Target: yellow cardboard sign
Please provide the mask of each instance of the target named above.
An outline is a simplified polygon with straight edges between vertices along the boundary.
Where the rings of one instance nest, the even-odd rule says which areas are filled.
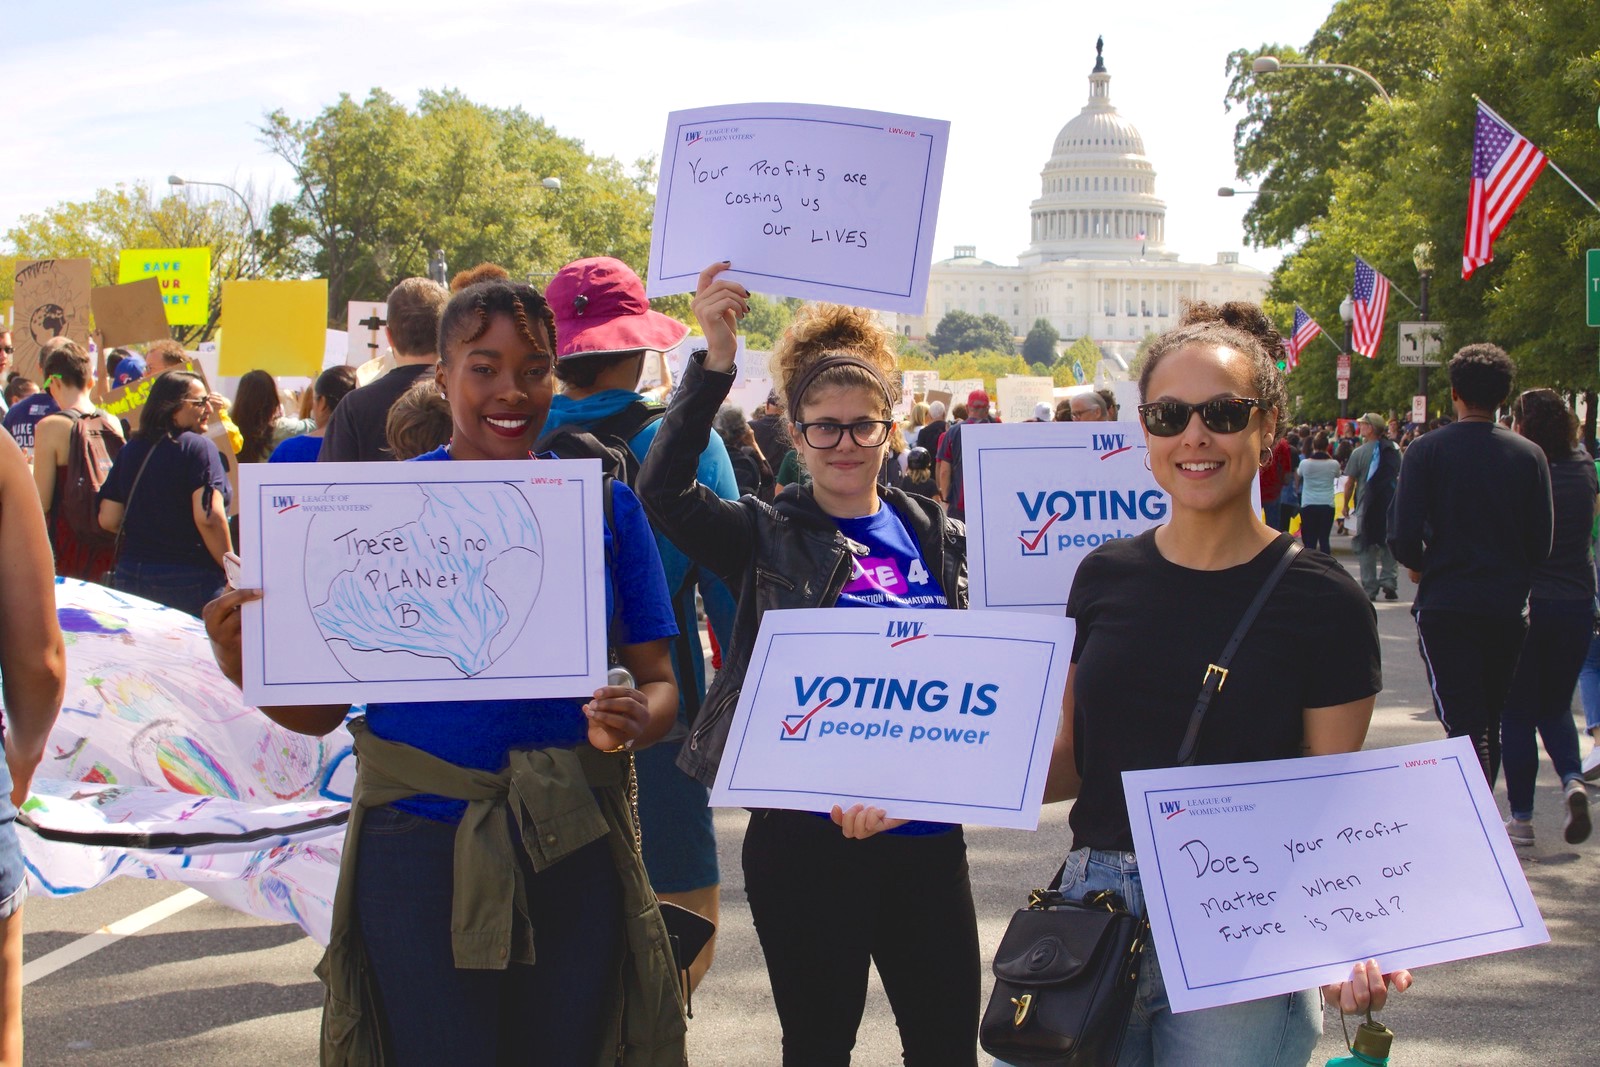
[[[169,325],[206,325],[210,315],[210,291],[211,251],[209,247],[198,248],[122,250],[119,262],[119,284],[154,276],[160,281],[165,312]]]
[[[224,377],[240,376],[254,369],[263,369],[276,376],[316,377],[322,368],[326,338],[328,288],[326,279],[286,281],[224,281],[222,294],[224,335],[220,348],[220,372]]]

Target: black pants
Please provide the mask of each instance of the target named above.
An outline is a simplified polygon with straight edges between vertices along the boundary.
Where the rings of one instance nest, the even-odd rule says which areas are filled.
[[[1307,505],[1300,509],[1302,539],[1306,548],[1331,554],[1330,537],[1334,522],[1334,507],[1330,505]]]
[[[1421,610],[1416,613],[1421,654],[1429,679],[1436,714],[1450,737],[1471,738],[1491,789],[1498,778],[1501,756],[1501,720],[1528,627],[1521,615],[1483,615],[1460,612]]]
[[[848,1064],[864,1008],[869,965],[875,964],[896,1019],[907,1067],[975,1067],[980,985],[977,931],[962,830],[923,836],[880,834],[866,840],[848,840],[828,818],[801,812],[759,810],[753,812],[743,845],[743,865],[749,902],[766,963],[783,1034],[784,1067],[830,1067]]]

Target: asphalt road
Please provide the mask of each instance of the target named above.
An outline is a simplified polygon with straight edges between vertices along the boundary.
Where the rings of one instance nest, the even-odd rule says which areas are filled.
[[[321,951],[294,927],[263,923],[204,900],[29,984],[25,991],[27,1062],[34,1065],[314,1064],[322,988],[311,973]],[[1539,847],[1524,854],[1524,866],[1553,939],[1546,946],[1428,968],[1382,1018],[1397,1032],[1396,1061],[1415,1066],[1597,1063],[1588,980],[1600,970],[1600,943],[1591,911],[1597,872],[1596,844],[1573,847],[1561,843],[1559,797],[1548,762],[1541,769],[1536,819]],[[724,871],[723,921],[715,966],[694,998],[690,1061],[698,1067],[757,1067],[778,1062],[779,1034],[762,961],[743,895],[738,855],[745,813],[721,810],[716,817]],[[1030,887],[1051,875],[1067,845],[1066,805],[1048,808],[1037,833],[969,828],[970,860],[985,959],[991,956],[1010,915]],[[1408,589],[1402,602],[1378,604],[1386,683],[1368,740],[1368,748],[1438,739],[1408,612]],[[70,900],[32,900],[25,908],[25,958],[31,961],[184,890],[169,884],[122,879]],[[874,979],[854,1061],[872,1067],[899,1063],[899,1045],[888,1005]],[[1314,1063],[1343,1052],[1337,1013],[1331,1014]]]

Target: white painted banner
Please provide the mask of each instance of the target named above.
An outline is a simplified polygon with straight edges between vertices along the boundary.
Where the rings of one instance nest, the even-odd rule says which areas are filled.
[[[919,314],[924,307],[949,131],[946,121],[846,108],[755,102],[672,112],[668,117],[655,210],[648,284],[650,297],[693,291],[699,274],[708,264],[730,259],[734,267],[725,275],[757,291]]]
[[[602,685],[607,667],[600,463],[594,459],[380,464],[246,464],[240,472],[244,584],[264,591],[262,601],[244,606],[244,697],[255,706],[383,700],[432,701],[586,696]]]
[[[711,799],[712,806],[766,807],[824,812],[858,803],[879,807],[892,817],[1035,829],[1070,656],[1073,628],[1069,620],[996,612],[813,609],[768,611],[764,615]]]
[[[1417,745],[1314,758],[1124,772],[1123,782],[1145,896],[1169,999],[1174,1011],[1186,1011],[1287,993],[1347,978],[1354,962],[1376,957],[1386,973],[1543,943],[1550,939],[1469,740],[1458,738]]]

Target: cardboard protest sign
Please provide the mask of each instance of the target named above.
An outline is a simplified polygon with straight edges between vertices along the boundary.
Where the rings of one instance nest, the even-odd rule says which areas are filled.
[[[947,390],[931,388],[924,393],[924,399],[930,406],[935,402],[944,403],[947,419],[953,404],[953,394]]]
[[[673,112],[668,118],[654,220],[648,287],[650,297],[693,291],[700,272],[709,264],[731,258],[734,266],[727,276],[761,292],[843,302],[918,315],[924,307],[949,129],[949,122],[853,109],[794,104],[740,104]]]
[[[241,466],[242,582],[266,594],[243,615],[244,699],[256,706],[380,700],[430,701],[587,696],[604,683],[608,662],[604,607],[600,462],[593,459],[433,464],[247,464]]]
[[[344,363],[355,368],[373,358],[381,356],[389,349],[385,328],[387,324],[386,301],[352,301],[347,304],[346,353]]]
[[[195,248],[141,249],[122,250],[119,259],[119,282],[126,283],[149,277],[157,278],[159,284],[167,322],[172,325],[206,325],[210,317],[210,293],[211,251],[209,247]]]
[[[90,319],[91,261],[87,259],[17,259],[16,264],[14,299],[16,320],[13,328],[14,370],[38,383],[42,381],[39,350],[43,344],[59,336],[66,336],[86,347],[89,343]]]
[[[1033,418],[1036,404],[1043,402],[1053,407],[1053,379],[1045,377],[1009,375],[998,379],[996,386],[996,396],[993,400],[994,411],[1005,423],[1023,423]]]
[[[1468,738],[1453,738],[1424,744],[1323,757],[1123,772],[1122,779],[1146,901],[1172,1009],[1181,1012],[1292,992],[1347,978],[1353,962],[1376,957],[1388,972],[1544,943],[1550,939]]]
[[[313,377],[320,373],[326,341],[327,283],[325,279],[285,281],[228,281],[223,283],[223,317],[225,332],[221,347],[221,369],[224,376],[240,376],[256,368],[276,375]]]
[[[171,333],[165,311],[159,282],[154,277],[119,285],[93,287],[90,297],[96,328],[105,346],[116,346],[145,343],[171,337]]]
[[[110,390],[97,406],[107,413],[127,421],[130,427],[137,433],[142,412],[155,381],[164,371],[159,368],[151,368],[149,373],[125,386]],[[210,389],[210,380],[201,362],[194,358],[189,358],[182,369],[198,374]],[[212,419],[213,431],[217,426],[217,420]]]
[[[860,803],[877,806],[893,817],[1036,829],[1072,644],[1072,621],[1017,613],[886,609],[864,612],[812,609],[765,612],[712,794],[712,806],[768,807],[812,811]]]

